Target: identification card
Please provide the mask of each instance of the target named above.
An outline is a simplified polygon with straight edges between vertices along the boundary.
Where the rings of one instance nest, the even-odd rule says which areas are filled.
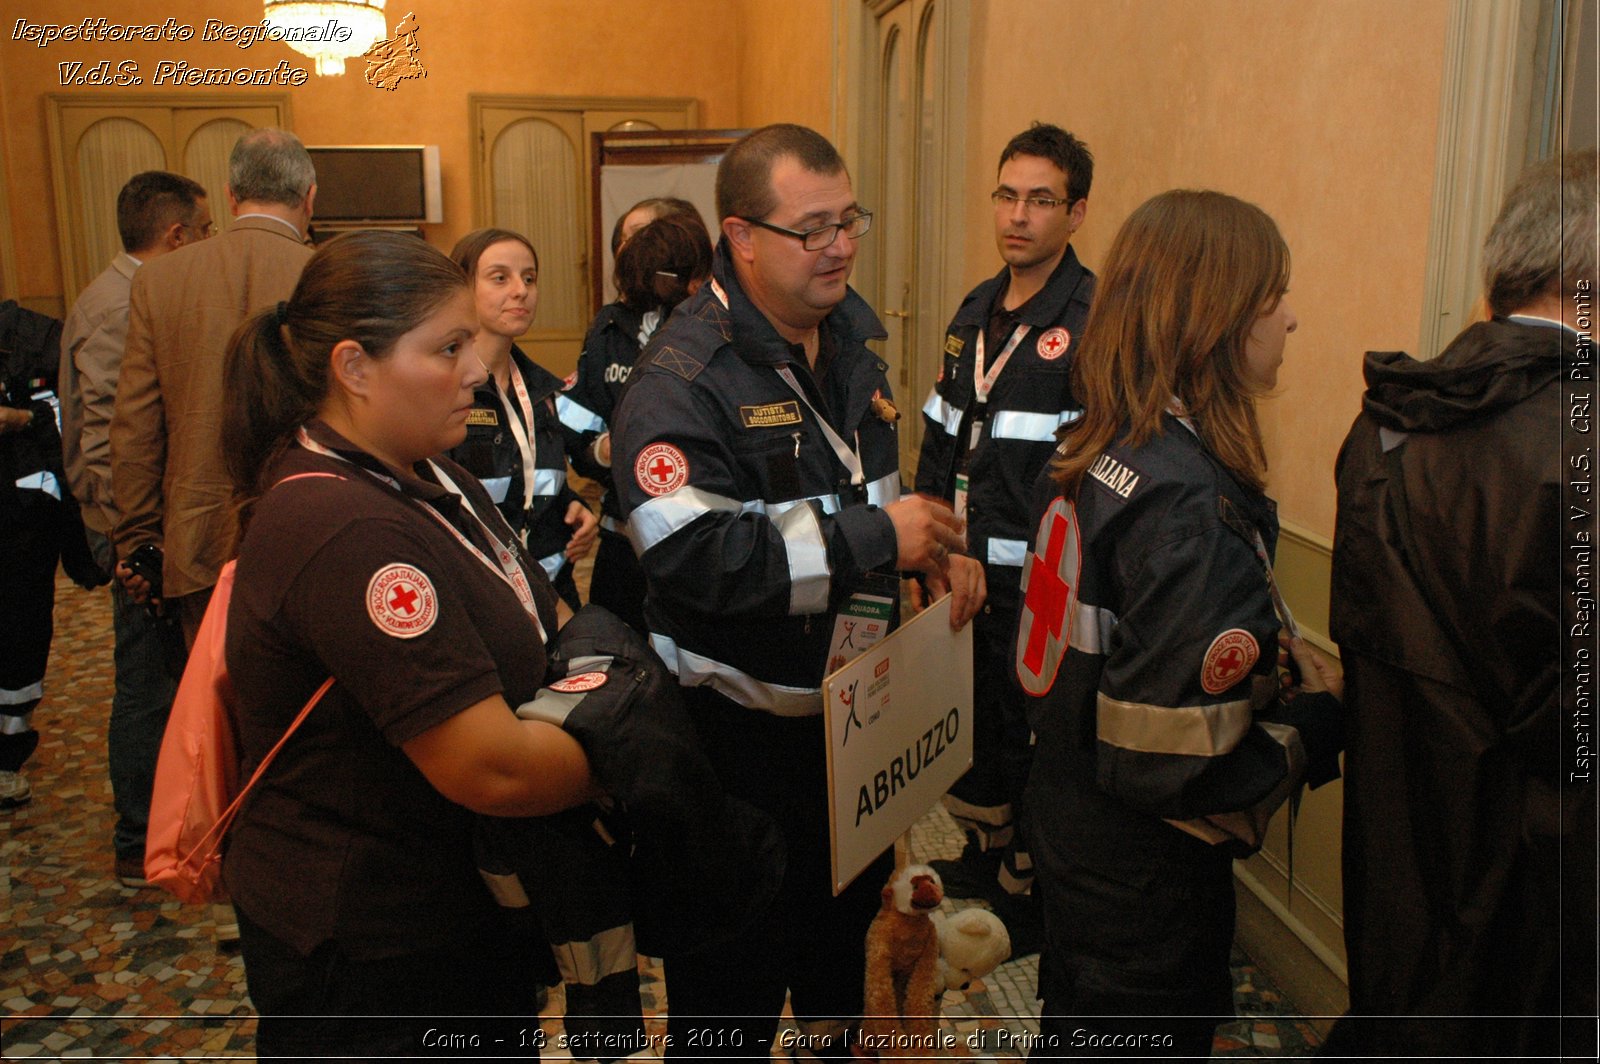
[[[892,627],[895,603],[892,597],[864,592],[856,592],[849,598],[836,616],[825,674],[836,671],[883,639]]]
[[[955,477],[953,508],[955,517],[962,522],[966,520],[969,481],[968,474],[964,472],[958,472]]]

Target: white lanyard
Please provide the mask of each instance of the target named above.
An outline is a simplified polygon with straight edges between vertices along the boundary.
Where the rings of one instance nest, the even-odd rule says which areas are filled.
[[[512,588],[522,606],[533,621],[543,644],[549,640],[540,620],[531,587],[513,549],[501,540],[490,525],[483,520],[469,499],[437,463],[430,459],[429,464],[443,487],[457,497],[495,546],[498,565],[487,557],[444,516],[425,503],[418,504],[444,527],[478,561]],[[298,431],[298,443],[312,452],[355,465],[343,456],[319,444],[303,428]],[[399,490],[398,482],[388,477],[371,474]]]
[[[851,475],[851,485],[859,487],[865,484],[864,470],[858,454],[844,442],[827,420],[813,405],[789,367],[780,367],[777,372],[811,411],[839,460]],[[859,447],[859,434],[856,441]]]
[[[521,457],[523,473],[523,510],[531,508],[534,495],[536,464],[536,448],[531,437],[534,420],[533,407],[521,372],[513,358],[509,366],[512,389],[523,416],[521,423],[510,408],[509,397],[495,379],[495,387],[506,408],[507,419]]]
[[[988,395],[1003,368],[1030,328],[1027,324],[1019,324],[1013,332],[992,368],[985,375],[985,329],[979,328],[976,340],[976,347],[974,381],[976,396],[979,403],[986,403]]]

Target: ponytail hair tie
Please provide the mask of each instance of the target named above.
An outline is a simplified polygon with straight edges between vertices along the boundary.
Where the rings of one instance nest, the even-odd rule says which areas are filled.
[[[276,320],[276,324],[280,327],[284,326],[286,322],[288,310],[288,305],[286,301],[279,301],[276,306],[275,314]]]

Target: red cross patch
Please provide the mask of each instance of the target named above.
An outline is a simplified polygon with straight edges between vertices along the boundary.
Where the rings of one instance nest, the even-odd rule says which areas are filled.
[[[365,599],[369,616],[379,629],[397,638],[408,639],[421,635],[432,627],[438,616],[436,596],[430,580],[420,570],[397,562],[384,567],[374,574],[368,584]]]
[[[652,496],[661,496],[669,493],[686,484],[689,474],[689,465],[685,456],[679,449],[669,444],[657,443],[648,446],[641,451],[635,463],[636,480],[643,491]]]
[[[1052,501],[1038,527],[1035,548],[1025,560],[1021,582],[1024,595],[1016,651],[1016,672],[1025,691],[1034,696],[1046,695],[1052,687],[1070,640],[1081,568],[1081,546],[1074,504],[1059,496]]]
[[[603,686],[609,678],[606,673],[596,671],[570,676],[547,686],[549,690],[564,693],[579,693],[591,691]]]
[[[1065,328],[1055,327],[1048,330],[1040,336],[1036,346],[1037,353],[1043,359],[1050,361],[1060,358],[1069,349],[1071,338],[1069,333]]]
[[[578,371],[575,370],[562,381],[562,391],[568,391],[576,384],[579,376]]]
[[[1253,635],[1242,629],[1230,629],[1220,634],[1213,640],[1204,657],[1201,670],[1201,685],[1208,694],[1217,695],[1227,691],[1248,675],[1259,657],[1259,646]]]

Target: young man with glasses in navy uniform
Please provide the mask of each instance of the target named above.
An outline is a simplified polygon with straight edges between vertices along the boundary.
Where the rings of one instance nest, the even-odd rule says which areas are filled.
[[[1078,260],[1069,242],[1084,220],[1094,161],[1083,142],[1054,125],[1036,123],[1011,139],[1001,154],[993,200],[996,242],[1005,267],[966,296],[949,326],[943,344],[941,372],[923,407],[924,435],[915,482],[917,492],[946,502],[967,522],[968,550],[985,566],[989,599],[974,625],[974,767],[952,787],[945,806],[969,838],[960,861],[933,862],[953,897],[987,897],[1004,910],[1018,954],[1029,951],[1027,895],[1032,883],[1031,861],[1016,831],[1018,805],[1031,761],[1030,733],[1012,666],[1011,648],[1021,604],[1020,575],[1031,534],[1028,524],[1030,488],[1054,449],[1057,429],[1082,413],[1069,388],[1072,355],[1087,318],[1096,278]]]
[[[647,585],[644,610],[653,646],[679,678],[702,745],[728,791],[769,813],[783,832],[788,862],[779,895],[761,919],[738,938],[697,955],[666,958],[670,1057],[767,1057],[787,995],[806,1049],[825,1059],[849,1059],[844,1037],[863,1005],[864,939],[893,864],[888,850],[836,898],[832,890],[822,684],[836,620],[858,594],[898,596],[897,569],[928,573],[953,588],[952,623],[964,624],[982,602],[982,568],[959,551],[960,522],[939,502],[901,495],[896,418],[884,364],[865,345],[885,334],[875,314],[847,285],[858,244],[872,218],[856,201],[844,163],[828,140],[806,127],[778,124],[755,131],[729,149],[718,169],[717,204],[721,235],[709,281],[658,330],[633,370],[613,427],[613,478]]]

